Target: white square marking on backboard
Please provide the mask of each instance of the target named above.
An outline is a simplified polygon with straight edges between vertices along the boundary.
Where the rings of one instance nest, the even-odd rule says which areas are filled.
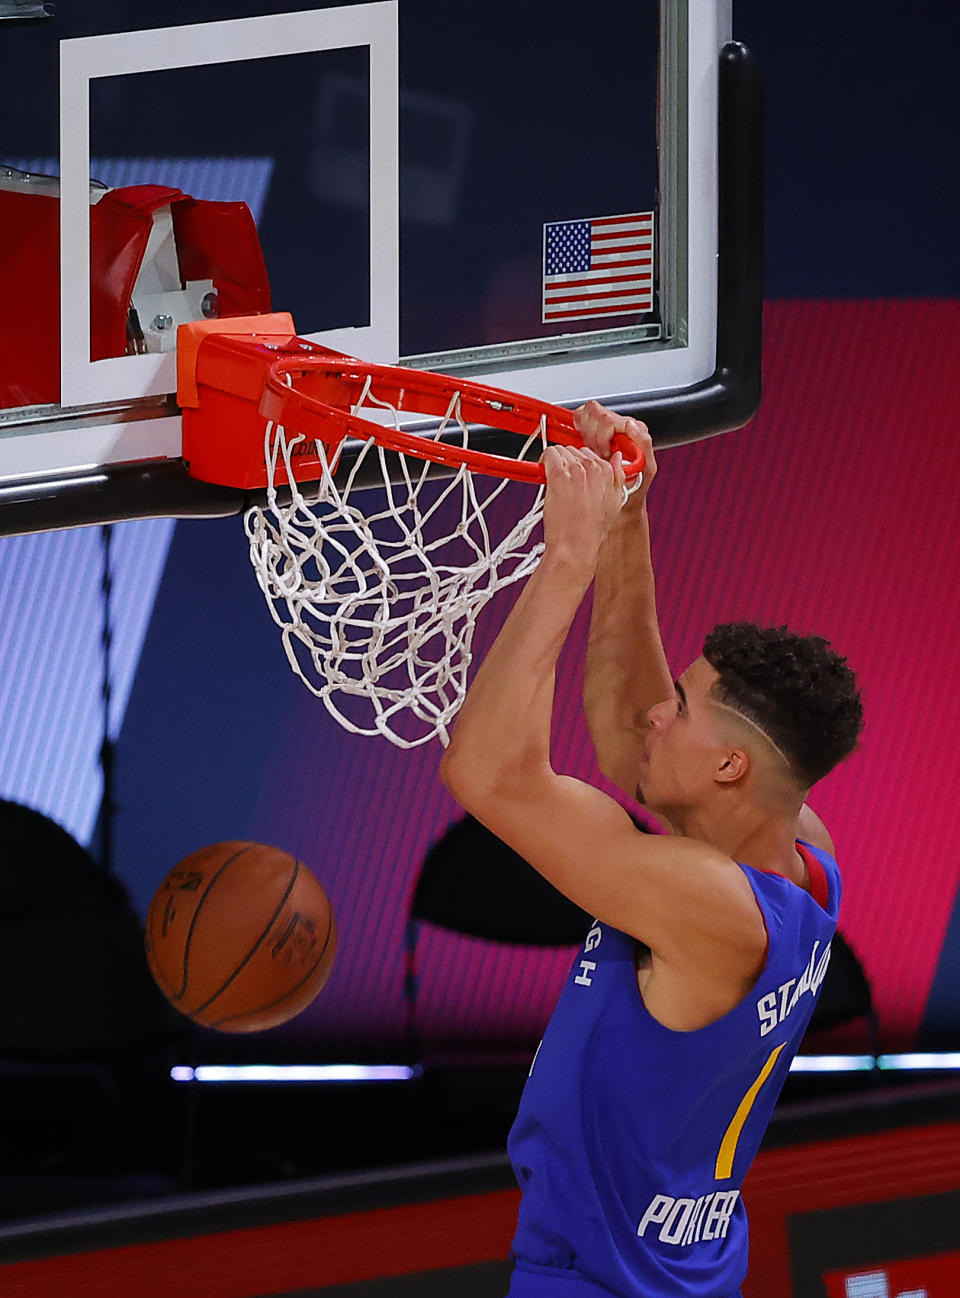
[[[375,360],[395,361],[399,346],[399,241],[397,0],[378,0],[370,4],[79,38],[61,42],[60,87],[61,178],[60,183],[61,405],[74,406],[172,393],[176,390],[176,359],[173,353],[90,360],[89,85],[96,78],[362,46],[370,50],[370,326],[304,335]]]

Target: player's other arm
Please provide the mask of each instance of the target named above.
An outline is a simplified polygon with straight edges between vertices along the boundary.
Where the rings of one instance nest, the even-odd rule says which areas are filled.
[[[611,413],[595,402],[589,402],[576,413],[577,426],[587,445],[605,459],[610,453],[611,438],[621,432],[640,443],[646,462],[642,482],[607,532],[597,564],[584,682],[584,710],[602,773],[630,797],[636,797],[637,758],[649,708],[674,696],[672,677],[663,648],[658,621],[646,496],[657,470],[652,441],[645,424]]]
[[[471,685],[440,768],[441,778],[460,803],[574,902],[599,919],[644,941],[661,961],[704,983],[697,999],[729,1005],[729,989],[751,980],[762,962],[765,940],[762,918],[743,871],[717,849],[691,839],[638,834],[627,812],[600,790],[555,772],[549,759],[555,664],[568,630],[594,572],[600,541],[618,510],[622,478],[616,456],[612,465],[586,453],[552,447],[546,454],[548,480],[544,559],[529,581]]]

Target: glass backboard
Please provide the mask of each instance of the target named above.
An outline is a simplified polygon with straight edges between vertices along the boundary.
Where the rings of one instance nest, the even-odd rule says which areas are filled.
[[[0,369],[0,533],[146,515],[238,512],[244,499],[186,478],[176,397],[176,330],[187,320],[289,310],[301,335],[356,356],[459,374],[572,407],[591,397],[645,416],[661,445],[745,423],[759,400],[760,241],[759,78],[753,59],[732,40],[730,0],[598,0],[584,12],[472,0],[438,11],[432,0],[308,5],[291,12],[262,0],[171,0],[161,9],[138,0],[101,0],[74,13],[36,6],[5,29],[9,56],[0,95],[7,124],[0,168],[0,207],[6,307]]]

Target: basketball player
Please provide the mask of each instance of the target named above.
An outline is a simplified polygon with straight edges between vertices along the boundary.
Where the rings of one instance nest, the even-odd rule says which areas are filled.
[[[647,428],[589,403],[576,416],[586,449],[550,448],[546,453],[545,552],[469,690],[440,773],[463,806],[515,849],[567,896],[595,917],[537,1052],[509,1140],[509,1151],[522,1192],[510,1298],[736,1298],[747,1269],[747,1223],[740,1188],[803,1035],[827,968],[841,891],[830,836],[805,801],[809,787],[854,749],[863,719],[852,673],[824,640],[746,624],[717,627],[675,682],[667,666],[657,623],[645,499],[657,467]],[[556,660],[577,608],[595,580],[594,605],[586,669],[585,708],[602,771],[622,790],[648,807],[671,833],[640,834],[620,804],[597,788],[554,772],[549,757]],[[647,457],[642,482],[623,509],[621,456],[609,452],[614,431],[636,439]]]

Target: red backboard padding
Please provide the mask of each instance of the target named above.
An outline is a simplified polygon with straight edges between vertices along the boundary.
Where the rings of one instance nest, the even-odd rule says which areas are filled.
[[[91,361],[125,355],[127,318],[132,293],[144,256],[156,209],[171,205],[182,281],[212,279],[218,295],[221,315],[256,314],[270,310],[270,286],[252,215],[245,203],[198,200],[166,186],[144,185],[110,190],[91,209]],[[4,335],[0,355],[0,406],[7,407],[59,402],[60,315],[59,310],[59,198],[0,189],[0,240],[4,249]]]
[[[0,190],[0,241],[3,247],[4,268],[2,344],[0,348],[0,406],[9,407],[57,402],[59,396],[59,200],[46,196]]]

